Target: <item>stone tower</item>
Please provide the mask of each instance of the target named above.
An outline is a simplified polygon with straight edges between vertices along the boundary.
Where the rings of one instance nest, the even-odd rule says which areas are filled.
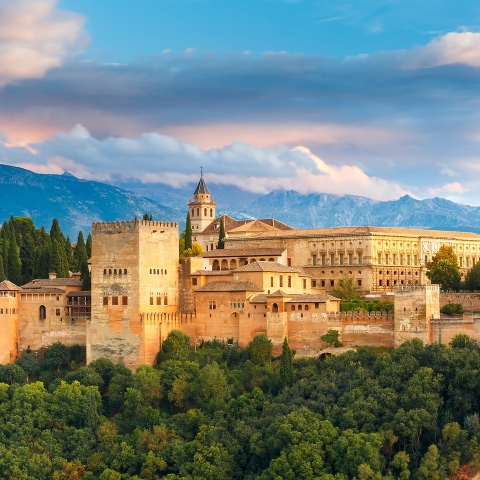
[[[0,364],[12,362],[18,357],[18,300],[19,288],[10,281],[6,280],[0,283]]]
[[[419,338],[426,344],[430,343],[431,318],[436,319],[440,318],[440,313],[439,300],[440,294],[439,285],[404,285],[395,287],[394,334],[394,345],[397,347],[406,341],[415,338]]]
[[[171,330],[179,328],[178,307],[178,223],[147,221],[129,221],[131,222],[92,223],[92,264],[91,268],[92,280],[92,306],[91,323],[88,327],[87,336],[87,363],[104,355],[116,362],[122,362],[134,371],[138,365],[145,363],[152,365],[163,341]]]
[[[192,229],[192,234],[194,236],[202,232],[216,217],[216,205],[203,178],[203,171],[202,171],[200,180],[194,192],[194,200],[189,202],[188,206],[189,206]]]

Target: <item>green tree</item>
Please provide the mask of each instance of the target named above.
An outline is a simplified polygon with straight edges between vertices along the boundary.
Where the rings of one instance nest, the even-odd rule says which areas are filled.
[[[451,262],[459,271],[458,258],[454,251],[452,247],[446,245],[442,245],[437,253],[432,257],[432,261],[427,263],[427,271],[432,270],[437,263],[443,260],[447,260]],[[427,275],[428,277],[428,272]]]
[[[288,344],[287,338],[285,336],[282,348],[282,353],[280,359],[280,382],[283,388],[290,387],[293,385],[294,378],[293,361],[293,357],[292,352]]]
[[[8,252],[8,279],[12,282],[17,285],[23,285],[22,279],[20,254],[17,244],[15,232],[12,230],[10,230],[10,234]]]
[[[462,349],[473,350],[478,351],[480,348],[477,341],[465,334],[460,333],[454,336],[449,344],[452,348],[457,349]]]
[[[192,248],[193,243],[192,242],[192,228],[190,214],[188,211],[186,220],[185,237],[184,236],[185,244],[185,250],[188,249]]]
[[[361,298],[360,288],[355,283],[355,279],[351,276],[345,275],[339,282],[339,286],[333,289],[331,293],[334,296],[343,300],[349,301],[356,300]]]
[[[472,291],[476,290],[480,290],[480,262],[477,262],[467,273],[465,279],[465,288]]]
[[[3,256],[0,255],[0,282],[6,280],[5,272],[4,271],[3,260]]]
[[[52,242],[52,255],[50,267],[50,271],[56,273],[58,278],[69,278],[69,267],[64,246],[64,242],[62,240],[54,239]]]
[[[457,291],[460,287],[461,276],[458,267],[451,260],[443,259],[436,262],[432,262],[432,267],[427,271],[427,275],[432,284],[439,284],[443,291]]]
[[[39,365],[34,355],[24,352],[15,362],[18,366],[22,368],[26,374],[26,380],[29,384],[29,376],[37,374],[39,370]]]
[[[43,359],[43,363],[48,366],[52,366],[57,367],[57,372],[60,372],[60,367],[66,365],[70,359],[70,353],[68,348],[60,342],[56,342],[45,350]]]
[[[189,249],[185,249],[182,253],[181,257],[191,257],[201,255],[203,252],[202,246],[197,243],[193,243],[193,247]]]
[[[339,334],[338,330],[330,329],[329,329],[326,334],[320,337],[321,340],[326,343],[333,347],[337,348],[343,346],[342,342],[340,342],[339,338]]]
[[[59,223],[57,219],[55,219],[57,218],[53,219],[50,231],[50,238],[52,242],[56,240],[62,244],[64,243],[65,239],[62,232],[61,231]]]
[[[142,218],[145,221],[153,221],[153,219],[152,214],[145,213]]]
[[[73,251],[71,242],[69,237],[67,235],[67,237],[65,241],[65,252],[67,260],[69,271],[73,272],[77,272],[78,270],[78,265]]]
[[[90,233],[87,237],[86,244],[86,248],[88,259],[90,259],[92,255],[92,237]]]
[[[441,476],[439,470],[439,464],[440,456],[436,445],[430,445],[422,460],[417,472],[417,475],[420,480],[440,480]]]
[[[272,357],[273,346],[271,341],[266,334],[262,333],[263,334],[257,334],[254,338],[250,343],[248,347],[251,358],[254,363],[259,364],[264,364],[270,362]]]
[[[162,345],[162,352],[165,359],[178,360],[185,361],[189,358],[191,349],[190,348],[190,337],[182,332],[178,330],[172,330],[168,335]]]
[[[4,222],[1,230],[2,248],[2,252],[1,252],[3,259],[4,273],[7,279],[8,277],[9,279],[8,270],[8,250],[10,234],[10,229],[8,224],[5,220]]]
[[[220,224],[219,234],[218,241],[217,249],[224,249],[224,240],[226,236],[225,231],[224,217],[222,217]]]

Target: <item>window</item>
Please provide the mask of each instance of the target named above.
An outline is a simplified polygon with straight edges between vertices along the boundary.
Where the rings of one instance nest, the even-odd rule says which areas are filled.
[[[407,265],[411,265],[411,255],[407,255]]]
[[[388,264],[389,262],[389,255],[387,254],[385,254],[385,264]]]
[[[353,254],[351,253],[348,255],[349,259],[349,265],[353,265]]]
[[[325,266],[326,264],[326,255],[324,254],[323,253],[321,257],[322,261],[322,266]]]
[[[165,294],[164,299],[164,305],[168,305],[168,298]]]
[[[107,270],[105,269],[104,268],[103,274],[106,275],[107,274]]]
[[[210,209],[210,217],[213,217],[213,209]]]
[[[334,287],[335,283],[335,281],[334,280],[330,280],[330,286],[333,287]]]
[[[122,296],[122,305],[128,305],[128,297],[126,296]]]
[[[462,267],[463,267],[463,257],[459,257],[459,266]]]
[[[153,305],[154,304],[154,300],[153,296],[150,296],[150,305]]]
[[[311,286],[312,288],[316,288],[316,280],[311,280]]]
[[[216,300],[210,300],[209,303],[209,309],[211,310],[215,310],[216,308]]]
[[[324,287],[325,287],[325,280],[321,280],[321,286]]]
[[[396,265],[396,254],[392,254],[392,264],[395,265]]]
[[[158,296],[156,298],[156,303],[157,305],[161,305],[161,298],[162,297]]]
[[[404,263],[404,257],[403,253],[400,253],[400,265],[403,265]]]
[[[382,280],[379,280],[379,286],[382,286]]]
[[[283,287],[283,277],[281,274],[279,277],[279,287]]]
[[[112,305],[118,305],[118,298],[117,296],[113,296],[112,299]]]
[[[305,278],[303,281],[303,288],[306,289],[307,287],[307,281]]]
[[[295,305],[292,305],[291,308],[292,311],[295,311]]]
[[[425,264],[429,263],[428,262],[428,257],[426,254],[424,258]]]
[[[114,275],[118,274],[117,273],[117,269],[114,269]]]
[[[319,307],[319,302],[315,302],[315,309],[318,309]]]
[[[152,274],[152,269],[150,269],[150,274]]]
[[[312,255],[312,265],[315,266],[317,265],[317,255]]]
[[[363,255],[362,253],[358,253],[358,264],[361,265],[363,264]]]
[[[192,214],[192,218],[194,215],[194,210],[192,207],[192,213],[191,211]]]
[[[362,286],[362,281],[363,280],[359,279],[357,281],[357,286],[360,287]]]
[[[127,269],[124,269],[124,273],[126,276],[127,272]]]
[[[197,210],[197,216],[200,216],[200,212],[199,214],[200,211],[198,207]]]
[[[39,319],[41,320],[45,320],[46,318],[46,307],[43,305],[42,304],[39,308]]]
[[[272,288],[274,285],[274,277],[271,277],[270,280],[270,284]]]
[[[108,306],[108,297],[103,297],[103,306]]]
[[[387,279],[386,282],[386,286],[389,287],[390,285],[390,280]]]
[[[305,305],[305,308],[304,308],[306,311],[309,310],[309,305]]]
[[[298,310],[301,311],[302,309],[302,305],[298,305]]]
[[[3,314],[3,309],[0,309],[0,314]]]
[[[291,276],[289,276],[287,277],[288,281],[288,287],[291,287],[292,285],[292,283]]]
[[[192,278],[192,285],[195,286],[197,285],[197,278]]]
[[[415,267],[417,264],[417,260],[418,262],[417,257],[417,255],[414,255],[414,262],[413,260]]]
[[[340,254],[340,265],[342,265],[343,267],[344,263],[344,254]]]
[[[377,263],[380,265],[382,262],[382,256],[380,252],[377,256],[378,257],[377,259]]]
[[[111,276],[112,272],[112,269],[109,269],[109,273]]]
[[[330,259],[330,263],[332,266],[335,265],[335,255],[333,254],[331,254]]]
[[[287,258],[287,266],[291,266],[291,258]]]
[[[167,274],[167,270],[165,268],[164,272],[165,276]]]
[[[56,316],[60,316],[61,312],[59,308],[56,308],[55,312]]]

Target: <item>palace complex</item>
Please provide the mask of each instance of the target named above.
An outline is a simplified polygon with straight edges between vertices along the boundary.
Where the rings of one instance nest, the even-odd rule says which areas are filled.
[[[440,295],[438,285],[428,285],[426,265],[443,244],[451,246],[458,256],[462,275],[480,259],[480,234],[377,227],[355,227],[296,230],[274,219],[236,220],[226,215],[216,218],[216,205],[202,175],[189,206],[193,240],[203,247],[204,253],[198,257],[178,259],[179,232],[177,223],[153,221],[100,222],[92,224],[91,292],[82,292],[80,278],[59,279],[53,273],[49,279],[35,280],[21,287],[7,281],[0,282],[0,364],[12,361],[26,349],[36,351],[57,341],[70,345],[86,345],[88,362],[103,356],[122,362],[132,369],[143,363],[153,364],[163,341],[171,330],[178,329],[188,334],[195,343],[214,338],[246,345],[259,333],[265,333],[271,340],[277,353],[286,336],[291,347],[304,354],[313,354],[325,345],[319,338],[330,329],[337,329],[345,345],[395,346],[417,336],[427,343],[438,341],[448,342],[455,333],[464,332],[480,340],[480,323],[470,314],[461,319],[440,319]],[[395,295],[395,314],[340,313],[340,301],[330,293],[346,275],[353,277],[356,285],[366,294]],[[222,219],[225,227],[224,249],[216,249]]]

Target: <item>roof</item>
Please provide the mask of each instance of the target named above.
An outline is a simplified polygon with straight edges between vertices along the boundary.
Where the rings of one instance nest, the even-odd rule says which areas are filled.
[[[239,272],[258,271],[268,272],[289,273],[295,273],[303,277],[311,277],[311,275],[304,272],[305,271],[300,270],[281,264],[277,262],[261,261],[256,261],[249,264],[238,268],[233,271]]]
[[[70,286],[82,287],[82,280],[78,278],[57,278],[53,279],[35,279],[21,287],[23,289],[37,289],[43,287]]]
[[[283,230],[293,230],[293,228],[275,219],[259,219],[237,220],[225,214],[214,219],[201,233],[204,234],[213,234],[219,232],[220,223],[223,218],[224,222],[224,226],[227,234],[237,229],[237,231],[243,231],[242,227],[246,225],[251,224],[248,228],[253,228],[255,225],[263,230],[270,230],[275,232]]]
[[[233,275],[233,271],[227,270],[197,270],[190,274],[192,276],[200,275],[203,276],[229,276]]]
[[[341,227],[313,229],[293,230],[286,232],[265,232],[255,235],[254,238],[264,238],[278,237],[285,238],[333,236],[356,236],[383,235],[406,236],[428,237],[449,239],[456,238],[475,240],[480,240],[480,234],[469,232],[458,232],[450,231],[428,230],[409,228],[379,227],[372,226],[359,226],[355,227]],[[232,238],[227,239],[230,241],[247,241],[252,239],[252,237]]]
[[[66,292],[65,291],[59,288],[51,287],[45,286],[47,287],[32,288],[26,289],[22,288],[20,293],[56,293],[63,294]]]
[[[322,303],[328,300],[341,300],[333,296],[326,294],[296,294],[291,296],[290,300],[286,303]]]
[[[286,248],[284,247],[277,248],[251,248],[229,249],[217,249],[207,252],[202,253],[202,258],[233,257],[273,257],[282,255]]]
[[[286,293],[281,290],[278,290],[272,293],[273,294],[268,294],[267,297],[288,297],[292,296]]]
[[[20,289],[18,286],[8,280],[3,280],[5,281],[0,282],[0,291],[19,291]]]
[[[91,296],[91,291],[77,291],[75,292],[69,292],[67,295],[67,297],[86,297]]]
[[[273,226],[263,222],[260,220],[253,220],[229,230],[228,233],[231,234],[239,233],[248,231],[250,232],[277,231],[278,229]]]
[[[202,174],[199,182],[194,193],[195,194],[210,194],[209,190],[203,178],[203,174]]]
[[[264,290],[256,284],[250,281],[214,281],[200,288],[195,292],[223,292],[240,291],[259,292],[263,292]]]

